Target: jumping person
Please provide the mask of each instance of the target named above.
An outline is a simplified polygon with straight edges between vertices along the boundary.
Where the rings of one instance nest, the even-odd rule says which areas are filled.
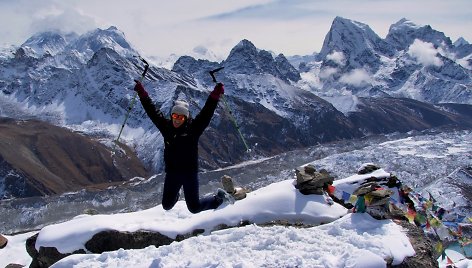
[[[216,108],[221,95],[224,94],[224,84],[218,83],[214,88],[199,114],[193,118],[190,116],[188,103],[182,100],[176,100],[171,111],[171,115],[170,119],[166,118],[160,110],[153,103],[151,99],[141,83],[135,79],[136,84],[134,90],[137,92],[144,109],[149,117],[159,130],[164,138],[164,153],[165,171],[166,173],[163,192],[162,205],[165,210],[169,210],[174,207],[179,198],[179,191],[183,187],[184,195],[187,206],[191,213],[198,213],[205,210],[218,208],[225,200],[231,201],[231,196],[222,189],[218,189],[217,194],[204,197],[200,199],[199,194],[198,165],[198,144],[199,138],[210,122]]]

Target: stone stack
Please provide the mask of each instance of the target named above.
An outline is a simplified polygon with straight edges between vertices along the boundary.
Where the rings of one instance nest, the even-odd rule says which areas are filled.
[[[372,181],[364,184],[353,192],[353,195],[360,197],[364,197],[360,200],[365,200],[365,212],[369,213],[373,217],[377,219],[384,219],[396,217],[397,212],[392,210],[390,204],[390,198],[394,193],[392,190],[386,189],[380,186],[377,182]]]
[[[295,169],[296,177],[296,183],[295,187],[303,194],[306,195],[313,194],[322,195],[329,185],[333,183],[334,179],[325,169],[321,169],[320,171],[316,171],[315,167],[310,164],[305,166],[299,167]]]

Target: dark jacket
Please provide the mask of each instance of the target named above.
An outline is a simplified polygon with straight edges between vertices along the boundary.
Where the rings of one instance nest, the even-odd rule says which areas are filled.
[[[184,124],[179,128],[175,128],[172,124],[172,120],[165,117],[161,111],[155,106],[150,98],[146,96],[139,99],[149,117],[159,130],[163,136],[165,145],[164,152],[165,172],[198,172],[198,140],[201,135],[210,122],[219,101],[209,97],[201,111],[194,119],[190,118],[186,120]]]

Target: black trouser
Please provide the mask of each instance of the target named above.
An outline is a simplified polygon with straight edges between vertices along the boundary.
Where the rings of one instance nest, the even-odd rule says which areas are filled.
[[[219,203],[214,196],[207,196],[200,199],[199,196],[199,187],[198,172],[167,172],[165,179],[163,193],[162,205],[165,210],[169,210],[174,207],[179,198],[179,192],[181,187],[183,187],[185,200],[188,208],[191,213],[198,213],[205,210],[218,208]]]

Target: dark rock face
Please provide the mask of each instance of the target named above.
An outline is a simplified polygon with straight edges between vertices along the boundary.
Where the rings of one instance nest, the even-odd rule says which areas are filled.
[[[131,233],[127,232],[121,232],[113,230],[109,231],[103,231],[93,236],[85,245],[87,250],[93,253],[101,253],[105,251],[112,251],[117,250],[121,248],[126,249],[137,249],[144,248],[151,245],[158,247],[162,245],[168,245],[175,240],[159,233],[152,232],[146,231],[139,231]]]
[[[157,232],[142,231],[130,232],[121,232],[114,230],[110,230],[108,231],[103,231],[96,234],[85,244],[85,248],[89,252],[98,254],[108,251],[112,251],[120,249],[141,249],[153,245],[157,247],[164,245],[168,245],[173,242],[182,240],[192,236],[198,235],[202,231],[196,230],[192,234],[180,235],[175,239],[170,238]],[[72,254],[85,254],[86,250],[77,250],[71,253],[60,253],[55,247],[40,247],[39,252],[35,247],[36,240],[38,235],[35,235],[26,240],[26,248],[28,253],[33,259],[31,267],[48,267],[52,265],[56,262]]]
[[[36,250],[35,245],[38,235],[37,233],[36,235],[31,237],[27,239],[26,244],[26,249],[28,253],[32,258],[32,262],[29,268],[36,268],[49,267],[58,261],[70,255],[77,254],[83,254],[87,253],[83,250],[78,250],[71,253],[63,254],[59,252],[56,248],[52,247],[42,247],[38,250]]]
[[[110,183],[126,181],[136,176],[146,177],[147,171],[129,148],[116,146],[116,151],[113,155],[111,150],[99,142],[74,132],[39,121],[18,121],[4,118],[0,120],[0,176],[3,180],[5,191],[4,197],[26,197],[64,193],[68,191],[76,191],[93,185],[97,188],[106,188]]]

